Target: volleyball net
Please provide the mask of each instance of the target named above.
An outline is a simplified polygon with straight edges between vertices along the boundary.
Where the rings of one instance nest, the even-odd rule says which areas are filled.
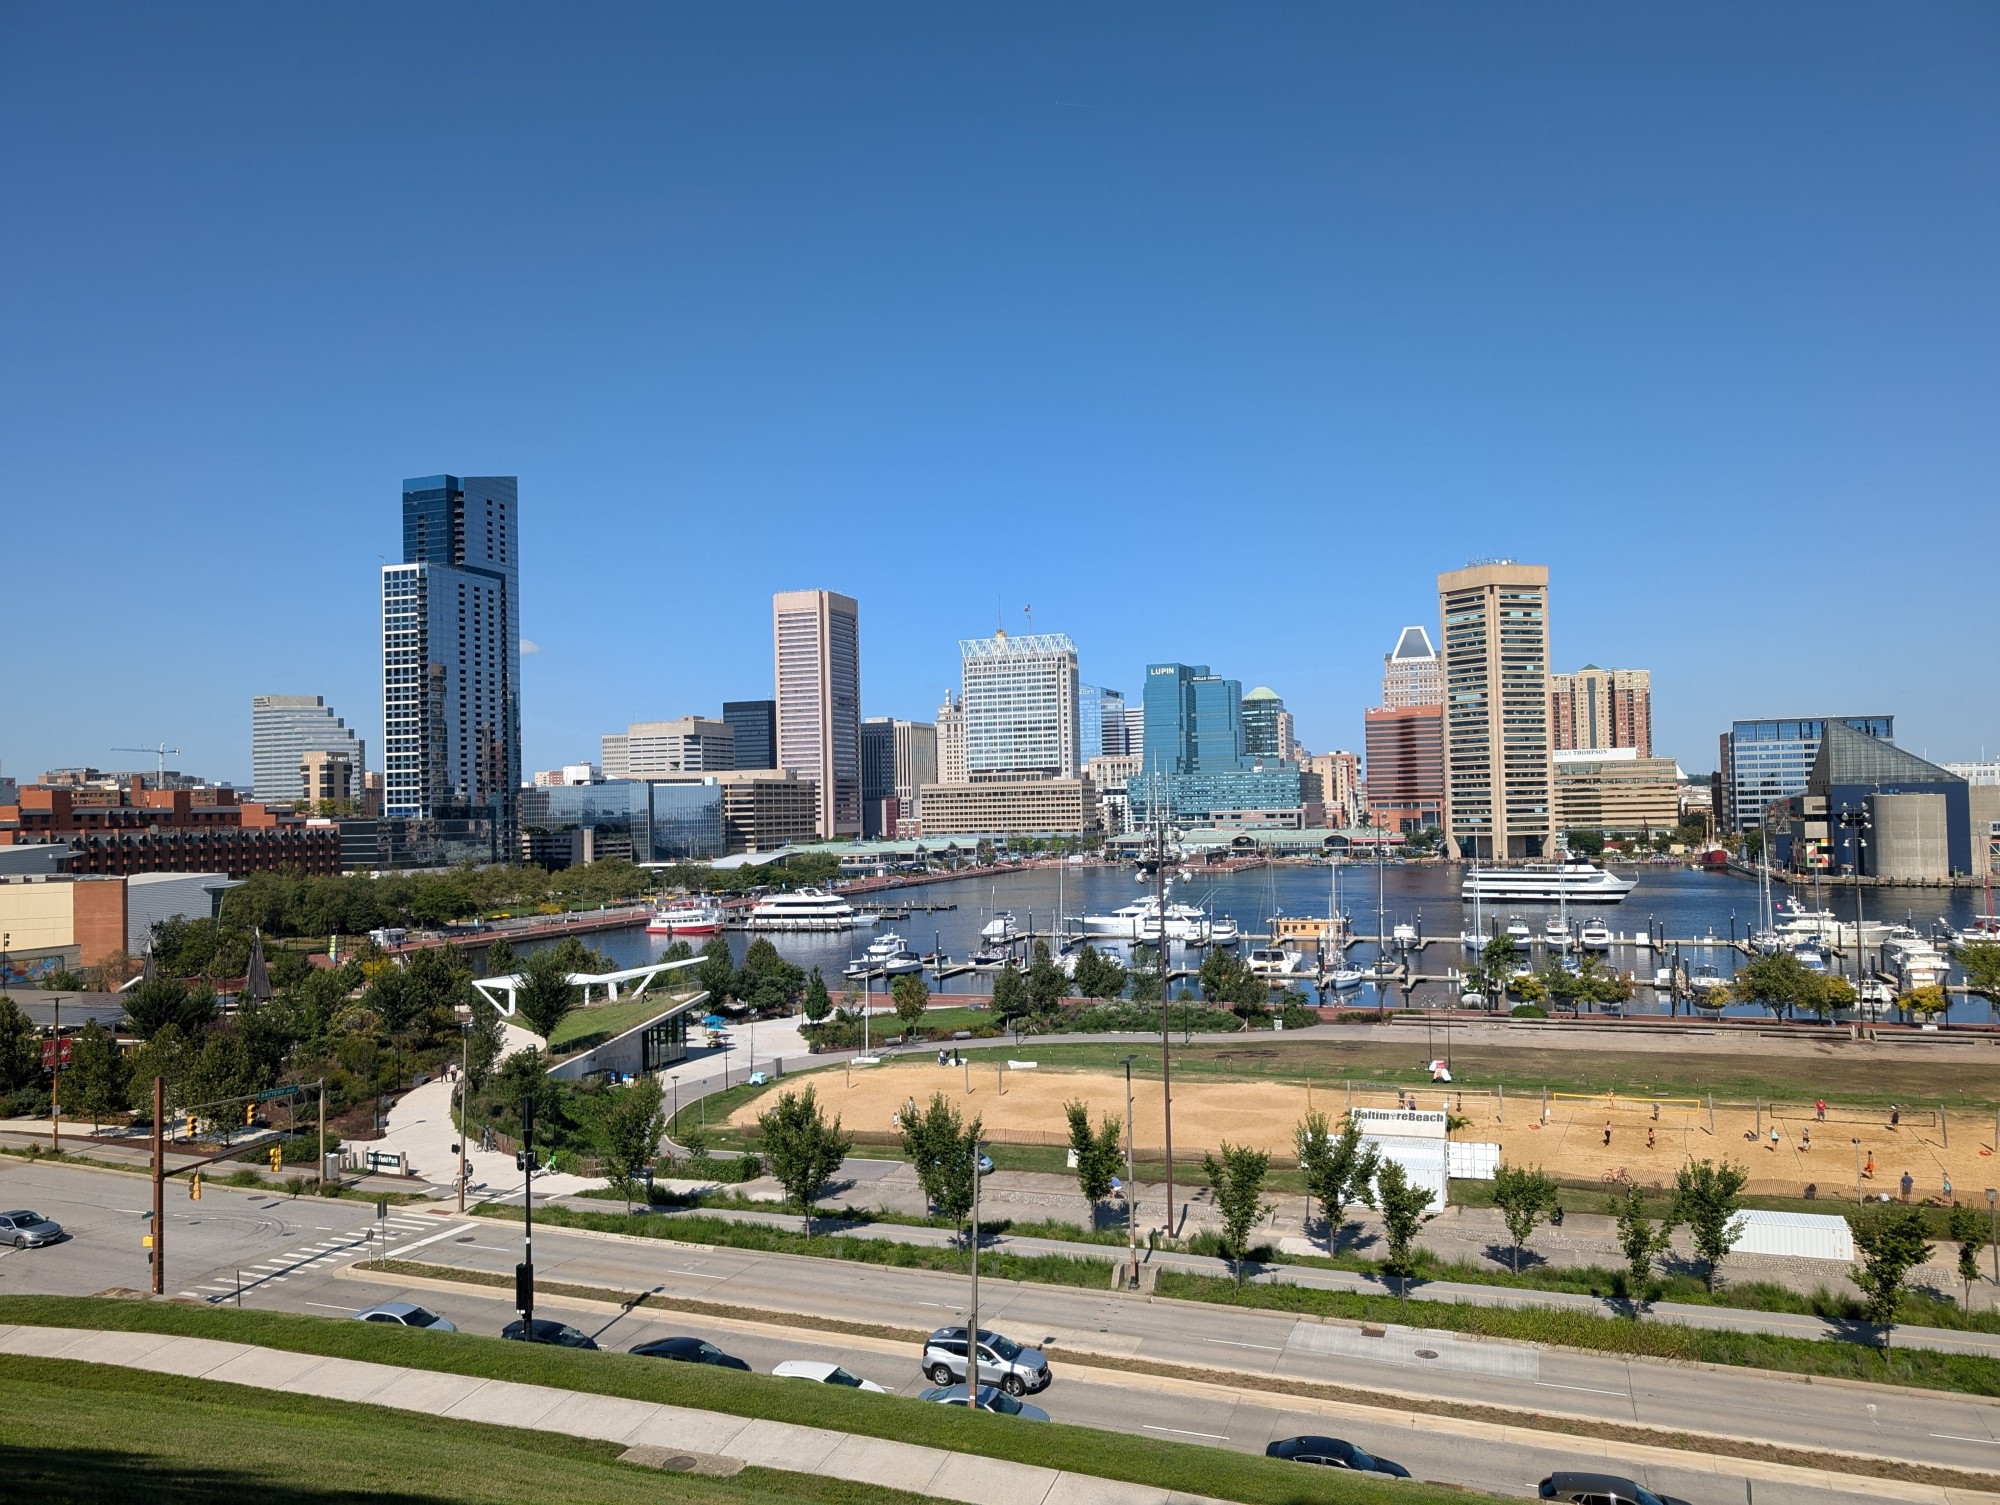
[[[1548,1105],[1571,1110],[1587,1106],[1591,1112],[1637,1112],[1651,1116],[1656,1109],[1661,1113],[1672,1111],[1691,1113],[1707,1111],[1707,1103],[1703,1098],[1659,1096],[1611,1092],[1597,1093],[1581,1093],[1552,1091],[1547,1094]]]

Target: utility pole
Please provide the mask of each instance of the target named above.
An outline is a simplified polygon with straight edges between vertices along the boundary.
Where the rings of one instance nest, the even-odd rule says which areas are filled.
[[[163,1079],[155,1075],[152,1088],[152,1211],[151,1290],[154,1295],[164,1294],[164,1210]]]
[[[460,1127],[457,1207],[460,1213],[464,1213],[468,1172],[468,1153],[467,1136],[469,1129],[469,1040],[471,1019],[470,1013],[462,1034],[462,1054],[461,1075],[458,1083]]]
[[[1156,898],[1158,929],[1156,966],[1161,992],[1161,1022],[1163,1078],[1164,1145],[1166,1165],[1166,1235],[1172,1238],[1174,1227],[1174,1164],[1171,1127],[1171,1055],[1167,966],[1167,914],[1165,901],[1166,829],[1163,789],[1156,789]],[[1156,780],[1165,778],[1156,768]]]
[[[522,1142],[521,1163],[524,1170],[524,1256],[516,1271],[516,1304],[521,1315],[524,1339],[531,1341],[534,1303],[534,1272],[532,1260],[532,1180],[534,1172],[533,1129],[533,1096],[531,1092],[522,1098]]]
[[[1126,1183],[1126,1206],[1128,1230],[1129,1285],[1135,1289],[1139,1284],[1139,1271],[1136,1250],[1136,1187],[1134,1162],[1135,1128],[1133,1118],[1132,1055],[1127,1055],[1124,1060],[1127,1094],[1126,1141],[1127,1174]]]
[[[54,1001],[53,1050],[51,1062],[51,1119],[52,1151],[60,1156],[60,1119],[59,1086],[63,1055],[60,1019],[60,994]]]
[[[971,1143],[972,1198],[971,1219],[971,1291],[968,1329],[967,1408],[977,1408],[979,1345],[979,1302],[978,1283],[979,1237],[980,1149],[976,1136]]]
[[[325,1188],[326,1134],[326,1094],[324,1077],[318,1081],[318,1171],[317,1180],[322,1196]]]

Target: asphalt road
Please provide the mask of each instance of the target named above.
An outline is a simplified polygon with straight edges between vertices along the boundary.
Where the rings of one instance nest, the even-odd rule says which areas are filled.
[[[1608,1468],[1703,1505],[1741,1505],[1743,1478],[1651,1460],[1620,1445],[1412,1419],[1388,1391],[1742,1435],[1798,1446],[1858,1450],[1983,1471],[2000,1469],[2000,1403],[1885,1387],[1818,1385],[1561,1353],[1392,1329],[1382,1338],[1283,1317],[1092,1292],[983,1282],[980,1322],[1026,1341],[1050,1338],[1056,1382],[1036,1400],[1058,1420],[1245,1450],[1304,1431],[1333,1432],[1398,1461],[1426,1479],[1524,1495],[1553,1466]],[[407,1294],[473,1331],[495,1332],[514,1316],[506,1290],[409,1288],[353,1271],[378,1223],[369,1204],[284,1199],[208,1187],[200,1204],[169,1191],[167,1289],[234,1304],[238,1269],[244,1270],[243,1305],[330,1315]],[[864,1322],[917,1326],[963,1319],[968,1283],[960,1277],[751,1253],[583,1237],[542,1226],[535,1235],[537,1272],[547,1281],[638,1289]],[[137,1176],[0,1162],[0,1204],[34,1207],[64,1223],[76,1236],[50,1249],[0,1253],[0,1292],[84,1293],[147,1282],[140,1237],[147,1184]],[[911,1345],[787,1330],[772,1324],[606,1311],[551,1298],[538,1307],[620,1348],[671,1333],[697,1333],[764,1371],[785,1357],[825,1358],[908,1395],[924,1386]],[[1063,1365],[1066,1343],[1202,1366],[1223,1365],[1385,1391],[1380,1414],[1220,1384],[1195,1384]],[[427,1209],[391,1210],[388,1253],[443,1264],[508,1272],[519,1257],[519,1225],[442,1215]],[[1763,1505],[1874,1496],[1863,1481],[1848,1492],[1758,1478],[1754,1496]]]

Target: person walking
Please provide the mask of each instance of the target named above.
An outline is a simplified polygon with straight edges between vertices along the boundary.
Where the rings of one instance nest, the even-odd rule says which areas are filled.
[[[1875,1172],[1875,1164],[1872,1152],[1870,1152],[1867,1157],[1863,1175],[1864,1179],[1872,1179]]]
[[[1942,1182],[1942,1197],[1948,1205],[1955,1205],[1952,1183],[1948,1171],[1943,1173]]]
[[[1902,1175],[1900,1182],[1901,1199],[1906,1205],[1909,1201],[1914,1187],[1914,1177],[1906,1170]]]
[[[1811,1138],[1811,1128],[1808,1124],[1802,1131],[1801,1151],[1809,1151],[1812,1143]]]
[[[1774,1124],[1770,1132],[1770,1144],[1771,1150],[1775,1153],[1778,1148],[1781,1141],[1780,1128]]]
[[[1612,1122],[1607,1118],[1603,1131],[1603,1141],[1605,1148],[1610,1145],[1612,1137]]]
[[[1827,1104],[1823,1097],[1816,1101],[1815,1108],[1816,1120],[1823,1123],[1826,1117]]]
[[[1650,1124],[1647,1131],[1647,1147],[1649,1150],[1655,1148],[1655,1141],[1656,1131]]]
[[[1892,1103],[1890,1111],[1889,1126],[1893,1129],[1898,1128],[1900,1123],[1900,1106]]]

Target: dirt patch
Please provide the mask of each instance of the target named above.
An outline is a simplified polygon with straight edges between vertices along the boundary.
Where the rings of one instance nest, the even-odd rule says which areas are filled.
[[[1453,1135],[1460,1141],[1497,1143],[1509,1163],[1539,1165],[1562,1180],[1668,1186],[1688,1160],[1732,1160],[1746,1167],[1752,1194],[1799,1197],[1809,1184],[1830,1200],[1854,1193],[1859,1167],[1864,1190],[1901,1196],[1901,1175],[1911,1174],[1913,1200],[1940,1197],[1948,1175],[1958,1196],[1988,1183],[1993,1165],[1992,1124],[1965,1118],[1956,1125],[1932,1109],[1908,1109],[1892,1127],[1887,1113],[1837,1107],[1820,1123],[1807,1103],[1778,1111],[1718,1105],[1712,1114],[1696,1096],[1656,1104],[1620,1091],[1587,1098],[1499,1095],[1455,1085],[1411,1087],[1406,1094],[1327,1083],[1177,1074],[1173,1091],[1176,1158],[1196,1156],[1227,1141],[1268,1151],[1280,1165],[1292,1149],[1296,1124],[1312,1108],[1338,1118],[1350,1106],[1444,1108],[1471,1121]],[[815,1080],[821,1098],[850,1131],[891,1132],[911,1102],[921,1106],[939,1091],[1001,1143],[1066,1144],[1066,1102],[1087,1101],[1093,1117],[1125,1114],[1124,1075],[1098,1071],[1010,1071],[989,1063],[965,1069],[917,1061],[891,1063]],[[1140,1151],[1164,1146],[1162,1085],[1156,1078],[1134,1080],[1134,1131]],[[762,1103],[752,1100],[731,1113],[732,1127],[753,1127]]]

